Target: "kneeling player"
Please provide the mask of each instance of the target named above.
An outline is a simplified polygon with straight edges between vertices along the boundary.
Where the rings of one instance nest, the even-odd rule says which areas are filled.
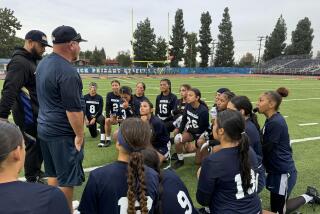
[[[86,119],[85,117],[86,126],[88,127],[90,134],[93,138],[97,137],[97,123],[100,124],[100,130],[101,134],[100,143],[104,144],[105,142],[105,126],[104,128],[105,122],[105,118],[102,114],[103,104],[103,98],[98,94],[97,93],[97,84],[93,82],[92,81],[89,85],[89,92],[88,94],[84,96],[86,107]]]
[[[192,144],[188,143],[194,141],[196,142],[202,133],[208,128],[209,124],[209,117],[208,108],[206,104],[201,99],[201,94],[199,90],[195,88],[193,88],[188,91],[187,104],[183,115],[182,122],[179,128],[179,134],[176,135],[174,141],[176,145],[176,150],[178,158],[173,167],[176,169],[184,165],[184,158],[183,153],[184,147],[187,152],[193,152],[197,150],[197,154],[199,154],[200,149],[196,148],[196,144]],[[198,163],[198,156],[196,154],[196,163]],[[185,145],[186,143],[190,144]]]

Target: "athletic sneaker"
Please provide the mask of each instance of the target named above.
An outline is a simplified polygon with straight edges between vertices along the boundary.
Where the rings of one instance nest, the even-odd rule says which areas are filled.
[[[179,159],[178,158],[177,153],[173,153],[175,154],[172,154],[171,159],[172,160],[174,161]]]
[[[184,164],[184,160],[178,160],[173,164],[172,168],[175,169],[177,169],[183,166]]]
[[[111,145],[111,141],[109,140],[103,141],[105,140],[101,140],[99,144],[98,143],[98,147],[109,147]]]
[[[313,200],[308,203],[310,203],[315,204],[313,203],[317,204],[320,204],[320,196],[318,190],[316,188],[309,186],[307,188],[306,194],[314,198],[313,199]]]
[[[78,200],[74,200],[73,202],[72,200],[72,204],[73,210],[77,210],[79,206],[79,204],[80,204]]]

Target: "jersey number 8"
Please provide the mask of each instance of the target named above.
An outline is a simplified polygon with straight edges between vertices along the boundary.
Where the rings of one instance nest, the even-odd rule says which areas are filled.
[[[96,110],[95,111],[95,106],[94,105],[90,105],[90,106],[89,110],[91,114],[94,114]]]

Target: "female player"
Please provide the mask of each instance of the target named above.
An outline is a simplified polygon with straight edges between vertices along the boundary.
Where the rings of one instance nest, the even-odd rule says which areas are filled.
[[[29,213],[31,212],[37,214],[45,213],[50,214],[58,213],[67,214],[71,214],[64,194],[58,188],[46,185],[18,181],[19,173],[24,166],[25,156],[25,147],[23,137],[18,127],[12,124],[0,121],[0,193],[1,197],[0,204],[0,213],[12,214],[17,213]]]
[[[144,121],[149,123],[151,127],[152,136],[151,141],[151,143],[156,150],[159,156],[160,160],[161,163],[168,158],[170,151],[170,136],[168,131],[167,130],[163,121],[153,115],[153,107],[152,103],[148,100],[145,100],[141,102],[140,111],[141,119]]]
[[[157,203],[158,205],[158,213],[171,214],[192,214],[199,213],[195,209],[188,191],[186,187],[182,181],[179,177],[173,170],[169,169],[164,170],[160,170],[160,162],[157,153],[154,149],[146,149],[142,151],[142,153],[144,159],[144,163],[149,167],[153,168],[159,175],[160,180],[159,191],[159,198]]]
[[[230,110],[219,112],[213,126],[213,132],[214,138],[220,141],[221,145],[221,150],[207,157],[202,163],[199,174],[198,186],[196,196],[199,203],[204,206],[209,206],[211,213],[241,213],[245,214],[250,213],[261,213],[261,203],[257,193],[257,183],[256,178],[258,175],[257,167],[258,169],[257,158],[254,152],[249,146],[249,142],[245,130],[245,122],[243,117],[238,111]]]
[[[112,91],[107,94],[106,99],[106,111],[105,128],[106,140],[104,144],[103,142],[98,145],[100,147],[107,147],[111,145],[111,131],[112,125],[114,125],[118,124],[117,118],[117,114],[120,108],[120,101],[121,99],[119,91],[120,86],[120,82],[117,80],[113,80],[112,82],[111,80]]]
[[[183,153],[184,147],[187,152],[192,152],[196,150],[196,145],[188,142],[196,141],[196,143],[200,136],[209,126],[209,117],[208,108],[204,101],[201,100],[201,95],[200,91],[196,88],[191,88],[188,92],[187,103],[184,112],[181,124],[179,128],[179,133],[175,136],[174,141],[178,159],[173,166],[176,169],[184,165],[184,158]],[[198,157],[196,154],[196,163],[198,163]],[[197,149],[197,155],[199,150]],[[185,145],[187,143],[190,144]]]
[[[118,161],[92,171],[89,177],[88,182],[84,190],[78,210],[82,213],[116,213],[127,213],[132,214],[139,210],[141,214],[154,213],[154,208],[158,195],[158,189],[159,181],[158,174],[152,169],[143,165],[143,159],[141,151],[149,146],[149,142],[151,135],[149,124],[144,122],[139,118],[128,118],[122,122],[118,133],[118,137],[116,145],[118,152]]]
[[[177,100],[177,104],[176,108],[173,112],[174,117],[174,121],[173,124],[176,129],[174,134],[177,134],[182,120],[182,116],[185,108],[185,106],[187,103],[187,98],[188,92],[191,88],[192,87],[188,84],[184,84],[180,86],[180,94],[181,98]]]
[[[173,131],[175,127],[173,125],[174,120],[173,116],[173,112],[176,108],[177,102],[177,97],[171,91],[171,81],[168,79],[162,79],[160,82],[160,88],[161,94],[157,96],[156,100],[155,115],[165,122],[168,132],[172,132]]]
[[[118,121],[120,122],[125,119],[130,117],[139,116],[140,114],[140,104],[138,100],[136,100],[132,94],[132,90],[130,87],[126,86],[122,86],[119,91],[120,93],[121,100],[120,101],[120,106],[118,114]]]
[[[262,147],[261,142],[260,127],[257,120],[257,116],[252,112],[253,108],[250,100],[245,96],[236,96],[232,98],[228,104],[228,109],[230,109],[240,111],[240,113],[244,116],[245,120],[245,132],[247,135],[249,139],[250,145],[255,152],[257,156],[258,161],[259,177],[259,184],[257,192],[259,193],[263,190],[265,183],[265,170],[262,163]]]
[[[292,190],[295,185],[297,177],[297,173],[292,155],[292,150],[289,137],[288,127],[284,118],[278,111],[283,97],[287,97],[289,92],[286,88],[281,87],[274,91],[268,91],[262,94],[259,99],[257,104],[258,112],[265,115],[266,119],[263,129],[262,128],[263,140],[262,148],[263,154],[263,162],[267,172],[266,187],[270,192],[270,203],[271,211],[280,214],[289,213],[306,203],[311,202],[320,203],[318,191],[312,187],[307,187],[307,193],[293,199],[287,200],[289,197]]]

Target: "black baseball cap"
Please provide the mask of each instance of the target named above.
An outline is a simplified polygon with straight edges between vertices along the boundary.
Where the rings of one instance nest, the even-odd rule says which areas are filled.
[[[66,43],[72,41],[83,42],[87,42],[87,40],[82,39],[81,35],[78,33],[76,31],[73,27],[67,26],[62,25],[53,30],[52,35],[52,40],[53,44],[55,44]]]
[[[41,43],[42,44],[45,46],[52,47],[52,46],[48,44],[47,37],[44,33],[38,30],[32,30],[28,32],[25,36],[25,40],[30,40]]]

